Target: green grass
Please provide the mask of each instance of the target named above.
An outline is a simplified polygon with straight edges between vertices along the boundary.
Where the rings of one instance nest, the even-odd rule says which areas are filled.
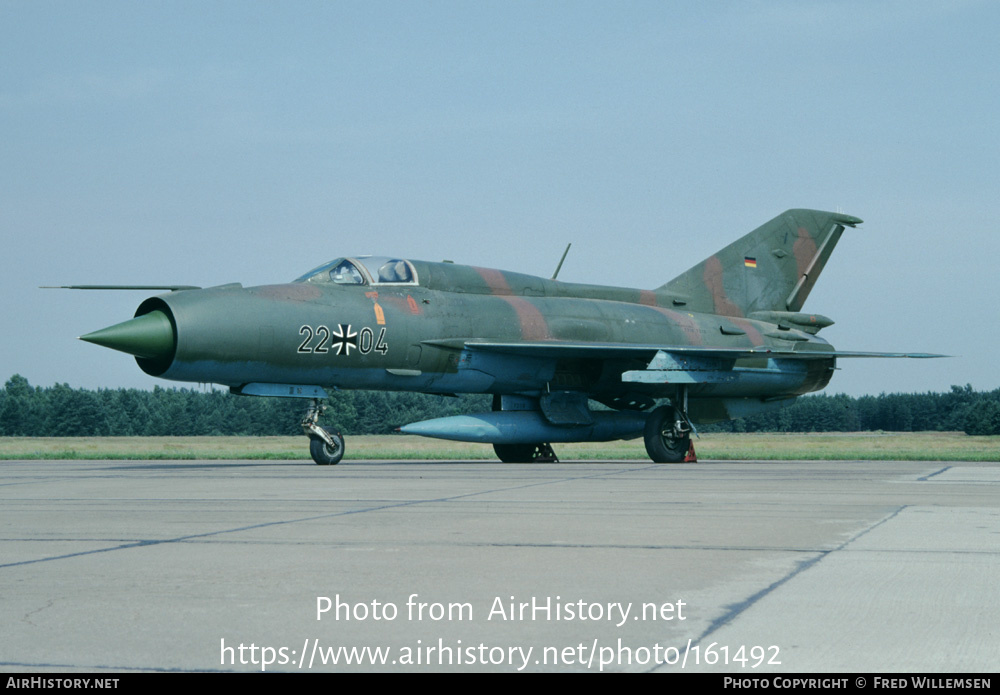
[[[913,460],[1000,461],[1000,436],[978,437],[957,433],[897,433],[870,432],[866,433],[780,434],[706,434],[694,442],[701,460]],[[309,459],[306,437],[291,437],[116,437],[0,438],[0,460],[39,459],[181,460],[272,459],[280,460]],[[490,445],[443,441],[402,435],[347,436],[345,459],[434,460],[496,460]],[[561,460],[647,460],[642,440],[624,442],[559,444],[553,446]]]

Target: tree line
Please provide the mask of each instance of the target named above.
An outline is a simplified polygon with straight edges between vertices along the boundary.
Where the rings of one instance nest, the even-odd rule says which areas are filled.
[[[47,387],[32,387],[24,376],[13,375],[0,392],[0,436],[138,436],[289,435],[302,434],[299,424],[307,403],[298,399],[239,397],[225,391],[154,387],[152,391],[137,389],[76,389],[62,383]],[[905,394],[901,393],[857,397],[822,394],[802,397],[786,408],[705,427],[699,431],[752,432],[919,431],[961,431],[977,435],[1000,435],[1000,389],[983,393],[967,385],[942,393]],[[490,395],[445,397],[414,393],[367,391],[333,391],[321,423],[351,435],[389,433],[402,424],[425,419],[491,410]]]
[[[788,407],[711,426],[716,431],[739,432],[830,432],[885,431],[913,432],[920,431],[962,431],[971,435],[1000,435],[1000,389],[989,391],[975,391],[970,385],[953,387],[946,393],[896,393],[853,397],[842,394],[834,395],[819,394],[801,397]]]

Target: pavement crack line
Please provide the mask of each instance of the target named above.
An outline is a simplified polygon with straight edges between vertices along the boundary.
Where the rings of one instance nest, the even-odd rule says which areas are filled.
[[[644,465],[622,471],[608,471],[584,475],[574,476],[484,490],[437,498],[416,500],[410,500],[299,518],[253,524],[235,528],[218,530],[163,539],[149,539],[122,543],[108,547],[0,564],[0,569],[4,569],[104,553],[176,543],[264,528],[319,520],[431,503],[448,502],[483,495],[555,484],[590,478],[596,478],[643,470],[656,467]]]
[[[934,472],[916,479],[921,482],[926,482],[931,478],[938,475],[950,470],[953,466],[948,465]]]
[[[897,516],[911,505],[902,505],[886,516],[863,529],[834,548],[827,550],[817,550],[814,557],[800,561],[794,568],[785,575],[742,601],[729,605],[724,613],[713,620],[701,635],[685,644],[675,647],[682,653],[687,649],[699,646],[710,636],[718,630],[734,621],[739,616],[758,602],[800,574],[816,565],[824,559],[848,546]],[[660,669],[667,664],[658,664],[650,668],[649,673]]]

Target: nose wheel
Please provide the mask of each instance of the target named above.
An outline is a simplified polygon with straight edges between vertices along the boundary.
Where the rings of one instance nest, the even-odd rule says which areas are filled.
[[[318,399],[314,399],[306,413],[301,424],[304,432],[310,439],[310,453],[312,458],[317,465],[336,465],[341,461],[345,449],[343,435],[330,428],[322,427],[317,424],[320,415],[326,410],[326,406],[321,405]]]
[[[344,438],[340,433],[336,433],[327,428],[323,428],[332,441],[332,444],[318,437],[312,437],[310,441],[310,452],[314,462],[318,465],[335,465],[339,463],[343,456],[344,450]]]

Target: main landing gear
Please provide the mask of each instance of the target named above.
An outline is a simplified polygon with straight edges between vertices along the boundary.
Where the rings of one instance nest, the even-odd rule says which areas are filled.
[[[693,459],[694,454],[690,436],[692,430],[690,422],[682,411],[670,405],[664,405],[653,410],[648,417],[644,430],[644,442],[647,453],[654,463],[681,463]]]
[[[341,460],[344,453],[344,438],[340,433],[326,427],[322,427],[317,424],[319,417],[326,409],[318,399],[314,399],[303,419],[301,425],[305,434],[310,438],[310,453],[315,463],[319,465],[337,465]]]
[[[496,455],[502,463],[558,463],[559,461],[550,443],[494,443],[493,447]],[[504,397],[499,394],[493,394],[492,410],[496,412],[503,411]],[[538,405],[536,400],[534,408],[538,409]]]
[[[492,445],[498,458],[505,463],[558,463],[558,459],[554,451],[549,443],[529,444],[502,444],[496,443]]]

